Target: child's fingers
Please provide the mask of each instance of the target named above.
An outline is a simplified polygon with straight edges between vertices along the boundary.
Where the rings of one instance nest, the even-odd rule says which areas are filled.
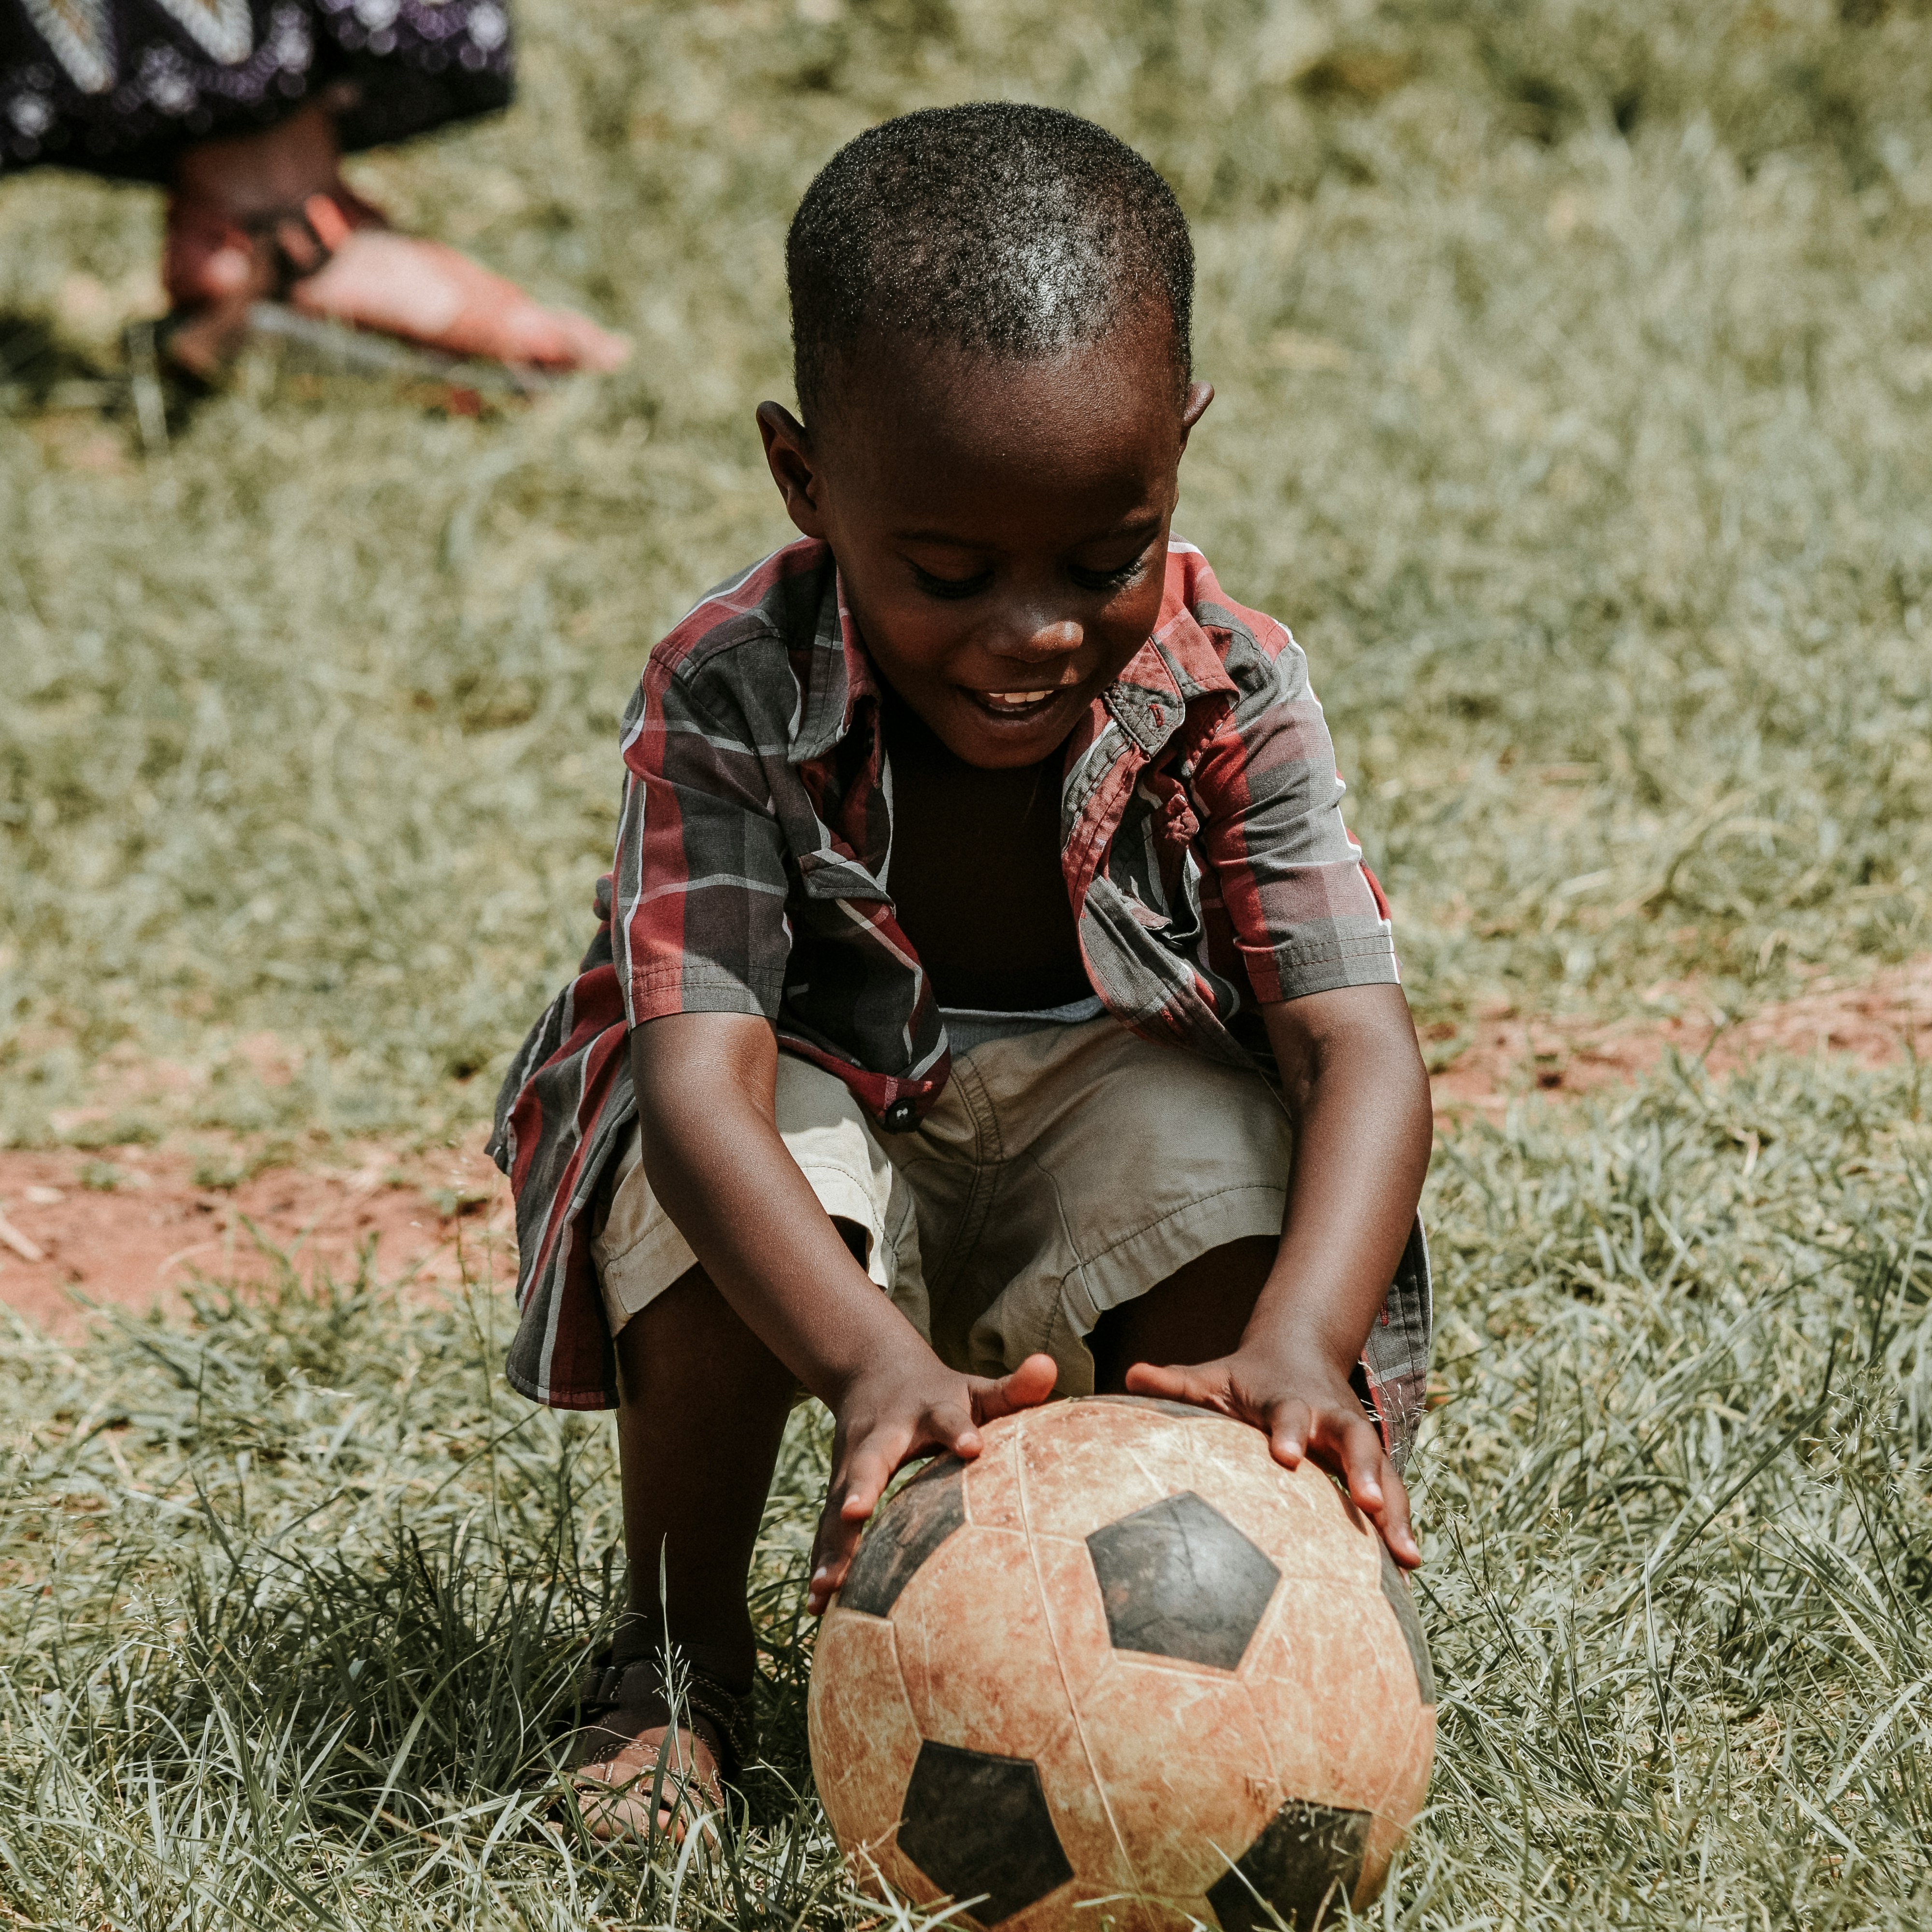
[[[828,1508],[820,1520],[814,1542],[808,1591],[808,1605],[816,1612],[822,1610],[831,1594],[841,1586],[856,1550],[862,1526],[861,1522],[844,1521],[842,1513]]]
[[[849,1529],[834,1520],[822,1520],[814,1547],[806,1597],[807,1612],[819,1616],[828,1608],[832,1595],[842,1587],[856,1550],[858,1533],[856,1527]]]
[[[1340,1470],[1352,1500],[1366,1514],[1379,1518],[1386,1501],[1382,1477],[1385,1460],[1379,1432],[1358,1413],[1341,1420],[1336,1432]]]
[[[970,1457],[978,1454],[979,1444],[972,1408],[968,1400],[948,1401],[928,1408],[914,1430],[898,1426],[870,1430],[838,1451],[815,1540],[806,1602],[812,1614],[822,1614],[834,1592],[842,1586],[864,1528],[893,1476],[908,1460],[937,1449]],[[1037,1358],[1045,1363],[1052,1371],[1051,1358]]]
[[[1037,1352],[1026,1358],[1017,1368],[997,1380],[974,1384],[972,1402],[978,1421],[983,1422],[1044,1402],[1052,1394],[1058,1379],[1058,1366],[1051,1355]]]
[[[1211,1400],[1206,1378],[1193,1369],[1182,1366],[1164,1366],[1142,1362],[1132,1364],[1125,1372],[1124,1384],[1128,1393],[1167,1398],[1208,1406]]]
[[[1408,1568],[1419,1568],[1424,1559],[1412,1526],[1405,1486],[1390,1469],[1384,1485],[1386,1498],[1379,1526],[1386,1545],[1398,1563]]]
[[[808,1610],[813,1614],[822,1613],[832,1594],[842,1584],[863,1529],[898,1462],[874,1437],[860,1444],[835,1469],[814,1540],[807,1598]]]
[[[1406,1489],[1388,1460],[1378,1430],[1364,1417],[1352,1414],[1336,1420],[1334,1454],[1352,1502],[1375,1522],[1392,1556],[1407,1568],[1419,1568],[1422,1558],[1411,1526]]]
[[[1298,1398],[1287,1400],[1276,1404],[1270,1414],[1268,1429],[1270,1452],[1276,1462],[1291,1470],[1298,1468],[1308,1452],[1311,1430],[1312,1414],[1306,1403]]]
[[[896,1455],[875,1436],[867,1440],[851,1453],[845,1468],[838,1516],[842,1522],[858,1526],[868,1520],[885,1488],[911,1446],[908,1444]]]

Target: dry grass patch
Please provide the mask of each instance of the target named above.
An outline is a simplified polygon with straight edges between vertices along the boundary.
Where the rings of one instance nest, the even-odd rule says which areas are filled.
[[[1932,48],[1923,1],[1252,0],[1026,8],[1006,0],[714,0],[587,9],[528,0],[525,98],[509,120],[358,164],[358,179],[416,220],[637,337],[628,371],[475,417],[261,361],[226,395],[140,430],[114,333],[154,301],[152,197],[39,178],[0,187],[0,1143],[100,1161],[159,1135],[330,1147],[377,1132],[422,1147],[475,1130],[505,1057],[580,949],[614,819],[616,718],[649,640],[708,584],[787,534],[750,433],[751,404],[788,392],[779,239],[794,198],[838,140],[926,101],[1012,94],[1096,114],[1168,170],[1197,226],[1202,368],[1221,392],[1190,454],[1182,520],[1234,594],[1288,617],[1309,646],[1425,1029],[1448,1047],[1504,1006],[1570,1042],[1644,1016],[1660,982],[1739,1018],[1922,958],[1932,862]],[[1927,1921],[1928,1168],[1917,1068],[1769,1062],[1718,1082],[1681,1056],[1621,1099],[1519,1104],[1450,1134],[1432,1187],[1444,1331],[1419,1500],[1444,1722],[1436,1804],[1382,1913],[1388,1927],[1914,1928]],[[805,1779],[799,1569],[822,1474],[818,1424],[798,1424],[760,1558],[771,1763],[718,1861],[582,1846],[548,1831],[540,1747],[611,1601],[617,1534],[608,1430],[530,1409],[498,1373],[508,1312],[478,1284],[425,1306],[367,1265],[226,1294],[73,1351],[22,1328],[0,1354],[0,1916],[48,1927],[858,1927]]]

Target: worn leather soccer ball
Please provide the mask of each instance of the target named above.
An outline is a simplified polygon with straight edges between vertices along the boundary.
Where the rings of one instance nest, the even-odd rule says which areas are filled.
[[[1435,1736],[1434,1688],[1424,1638],[1406,1583],[1376,1533],[1313,1466],[1282,1470],[1256,1430],[1177,1403],[1124,1396],[1051,1403],[989,1424],[976,1461],[940,1458],[878,1512],[819,1635],[809,1696],[810,1743],[818,1790],[837,1839],[862,1877],[873,1872],[916,1904],[981,1898],[967,1915],[981,1927],[1022,1932],[1113,1922],[1117,1932],[1179,1932],[1191,1918],[1234,1932],[1270,1927],[1262,1900],[1302,1932],[1373,1898],[1426,1792]]]

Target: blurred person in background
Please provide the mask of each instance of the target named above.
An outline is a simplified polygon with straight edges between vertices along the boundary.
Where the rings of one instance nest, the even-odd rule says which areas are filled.
[[[168,190],[163,282],[172,310],[162,335],[170,358],[196,374],[213,374],[239,344],[252,303],[266,299],[459,355],[556,369],[616,368],[628,352],[626,343],[574,313],[543,307],[516,286],[445,244],[399,232],[342,180],[342,154],[502,109],[513,94],[511,25],[502,0],[0,0],[0,177],[34,166],[56,165]]]

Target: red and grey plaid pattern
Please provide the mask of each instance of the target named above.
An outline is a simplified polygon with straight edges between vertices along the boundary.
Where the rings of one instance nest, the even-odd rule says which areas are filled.
[[[559,1408],[602,1408],[614,1402],[614,1355],[590,1258],[590,1204],[635,1112],[626,1049],[627,1028],[675,1012],[757,1014],[774,1023],[781,1046],[839,1075],[884,1132],[915,1126],[946,1082],[950,1054],[933,992],[883,884],[892,829],[876,682],[824,544],[800,541],[715,590],[652,652],[623,724],[624,796],[613,873],[599,885],[598,934],[576,979],[543,1016],[513,1063],[500,1097],[494,1152],[517,1194],[522,1316],[507,1371],[522,1392]],[[1258,1003],[1398,979],[1387,904],[1342,821],[1333,746],[1300,651],[1285,627],[1225,599],[1204,556],[1173,542],[1157,628],[1069,741],[1060,798],[1064,863],[1090,981],[1109,1011],[1140,1036],[1244,1066],[1266,1060]],[[1428,1342],[1428,1271],[1418,1230],[1364,1360],[1390,1444],[1406,1450],[1420,1403]]]

